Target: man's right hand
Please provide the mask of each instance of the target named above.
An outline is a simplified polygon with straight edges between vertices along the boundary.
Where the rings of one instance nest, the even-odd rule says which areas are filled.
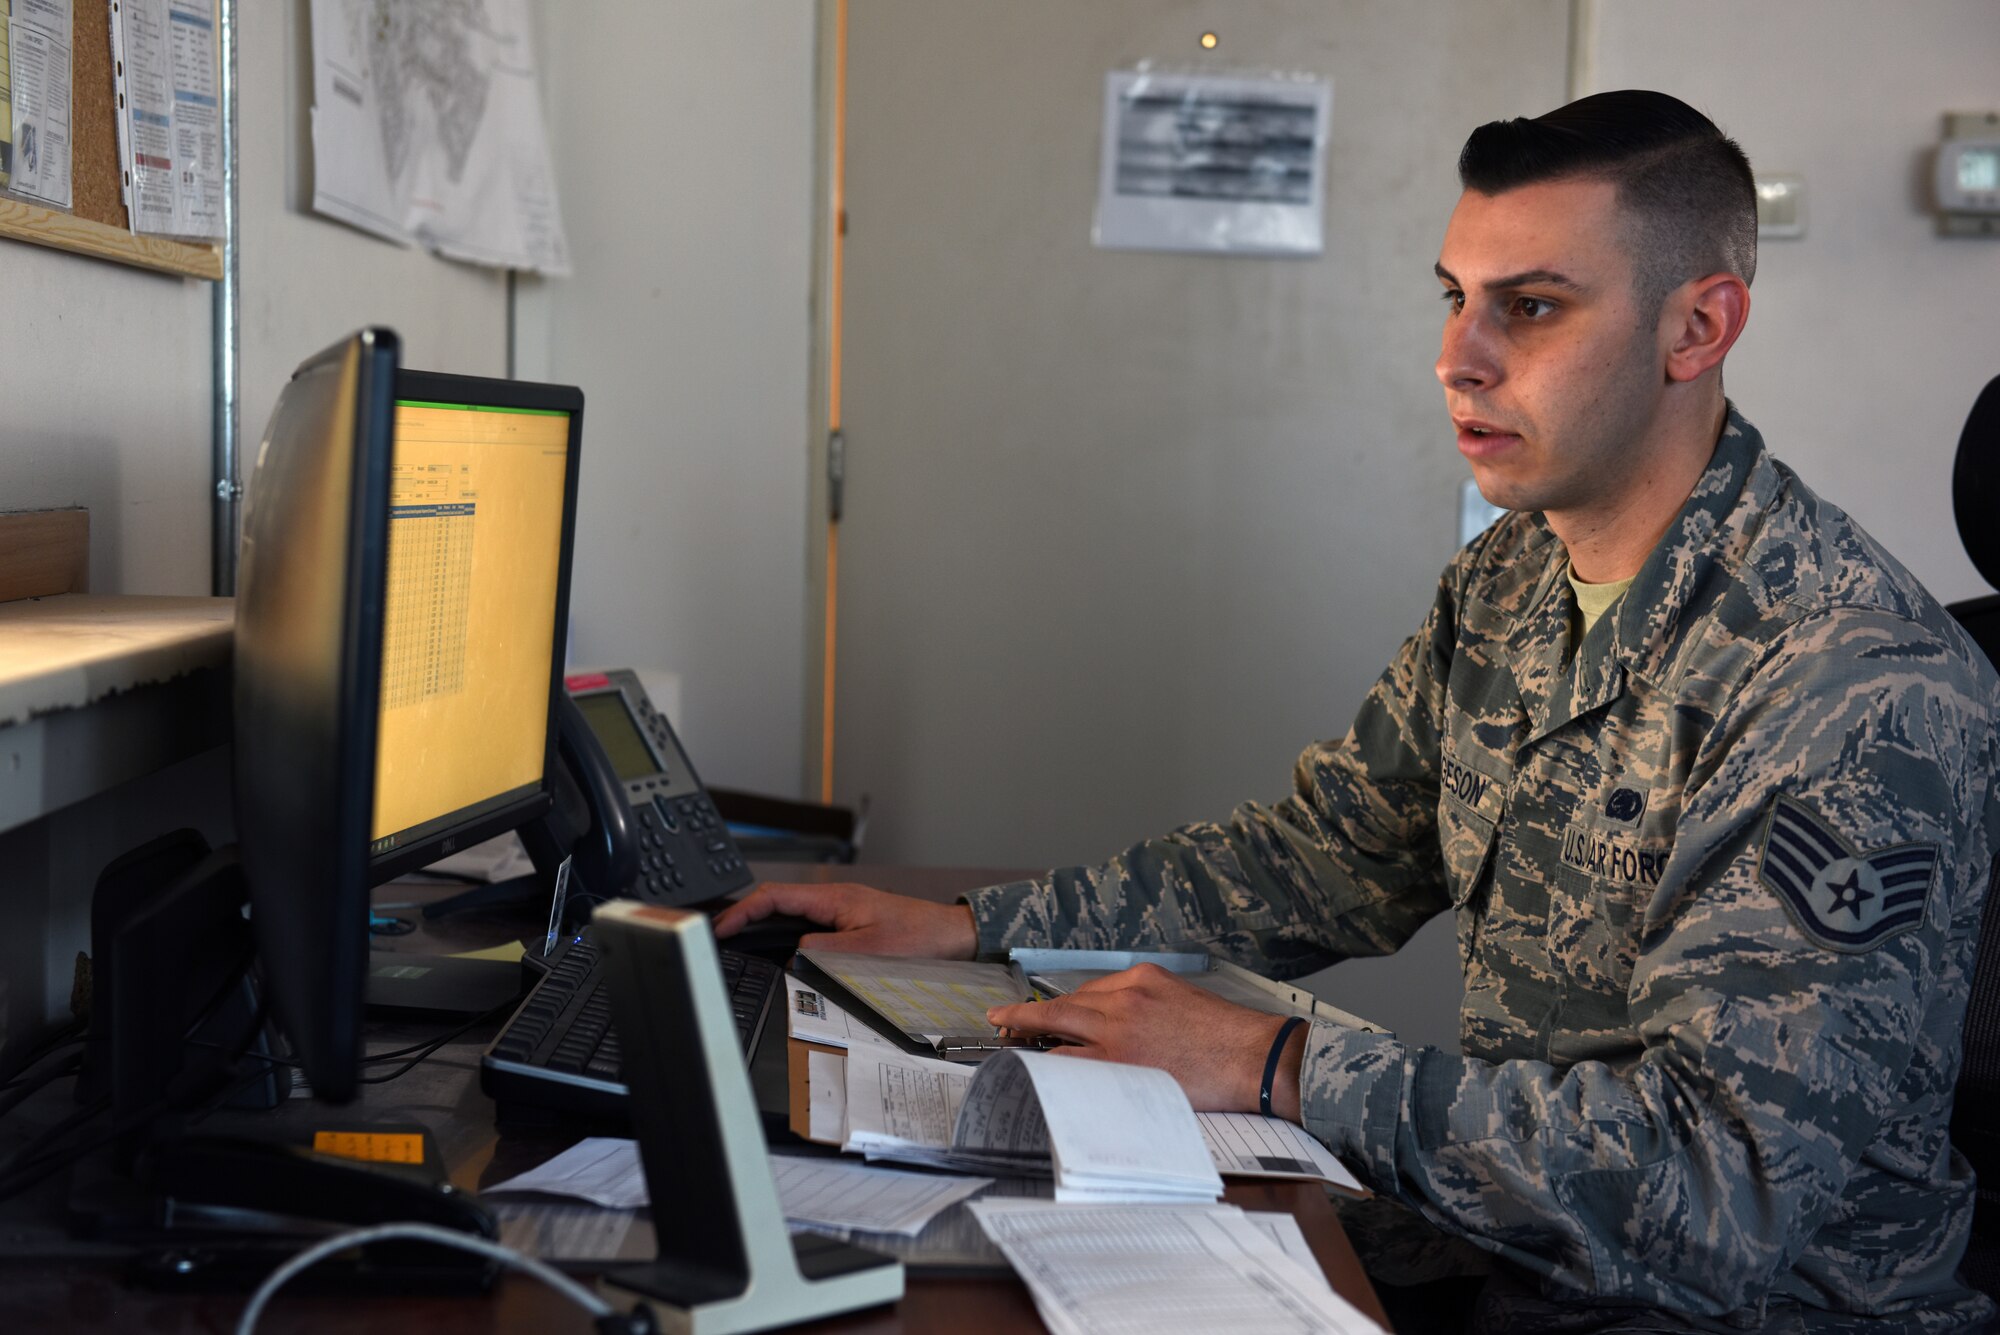
[[[802,937],[798,946],[870,954],[970,960],[977,952],[977,931],[971,910],[963,904],[940,904],[891,894],[860,884],[811,884],[763,883],[748,897],[722,911],[712,920],[715,936],[722,940],[773,914],[793,914],[833,929],[830,933],[814,933]]]

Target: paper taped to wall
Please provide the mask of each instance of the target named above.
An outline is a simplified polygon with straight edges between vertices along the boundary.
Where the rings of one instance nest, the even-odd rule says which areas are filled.
[[[314,210],[400,244],[419,243],[455,259],[566,276],[570,269],[524,0],[467,0],[453,5],[385,4],[377,0],[312,0]]]

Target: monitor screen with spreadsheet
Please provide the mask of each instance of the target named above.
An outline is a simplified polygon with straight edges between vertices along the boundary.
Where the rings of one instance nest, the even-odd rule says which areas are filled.
[[[404,372],[398,377],[394,416],[377,764],[370,846],[378,871],[420,864],[519,821],[508,814],[546,793],[553,683],[560,673],[580,394],[560,387]]]

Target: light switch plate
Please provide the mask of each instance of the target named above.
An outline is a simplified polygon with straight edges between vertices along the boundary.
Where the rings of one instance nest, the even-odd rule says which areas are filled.
[[[1759,238],[1797,238],[1804,236],[1806,223],[1804,177],[1794,174],[1757,175],[1755,181]]]

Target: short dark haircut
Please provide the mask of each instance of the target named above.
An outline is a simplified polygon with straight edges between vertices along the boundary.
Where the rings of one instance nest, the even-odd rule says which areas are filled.
[[[1684,282],[1715,272],[1730,272],[1749,284],[1756,269],[1756,194],[1751,167],[1740,147],[1699,111],[1676,98],[1655,91],[1627,90],[1589,95],[1538,117],[1489,122],[1474,130],[1458,159],[1462,187],[1493,196],[1524,185],[1572,179],[1601,179],[1615,184],[1618,202],[1630,218],[1638,293],[1644,318],[1655,319],[1666,296]]]

